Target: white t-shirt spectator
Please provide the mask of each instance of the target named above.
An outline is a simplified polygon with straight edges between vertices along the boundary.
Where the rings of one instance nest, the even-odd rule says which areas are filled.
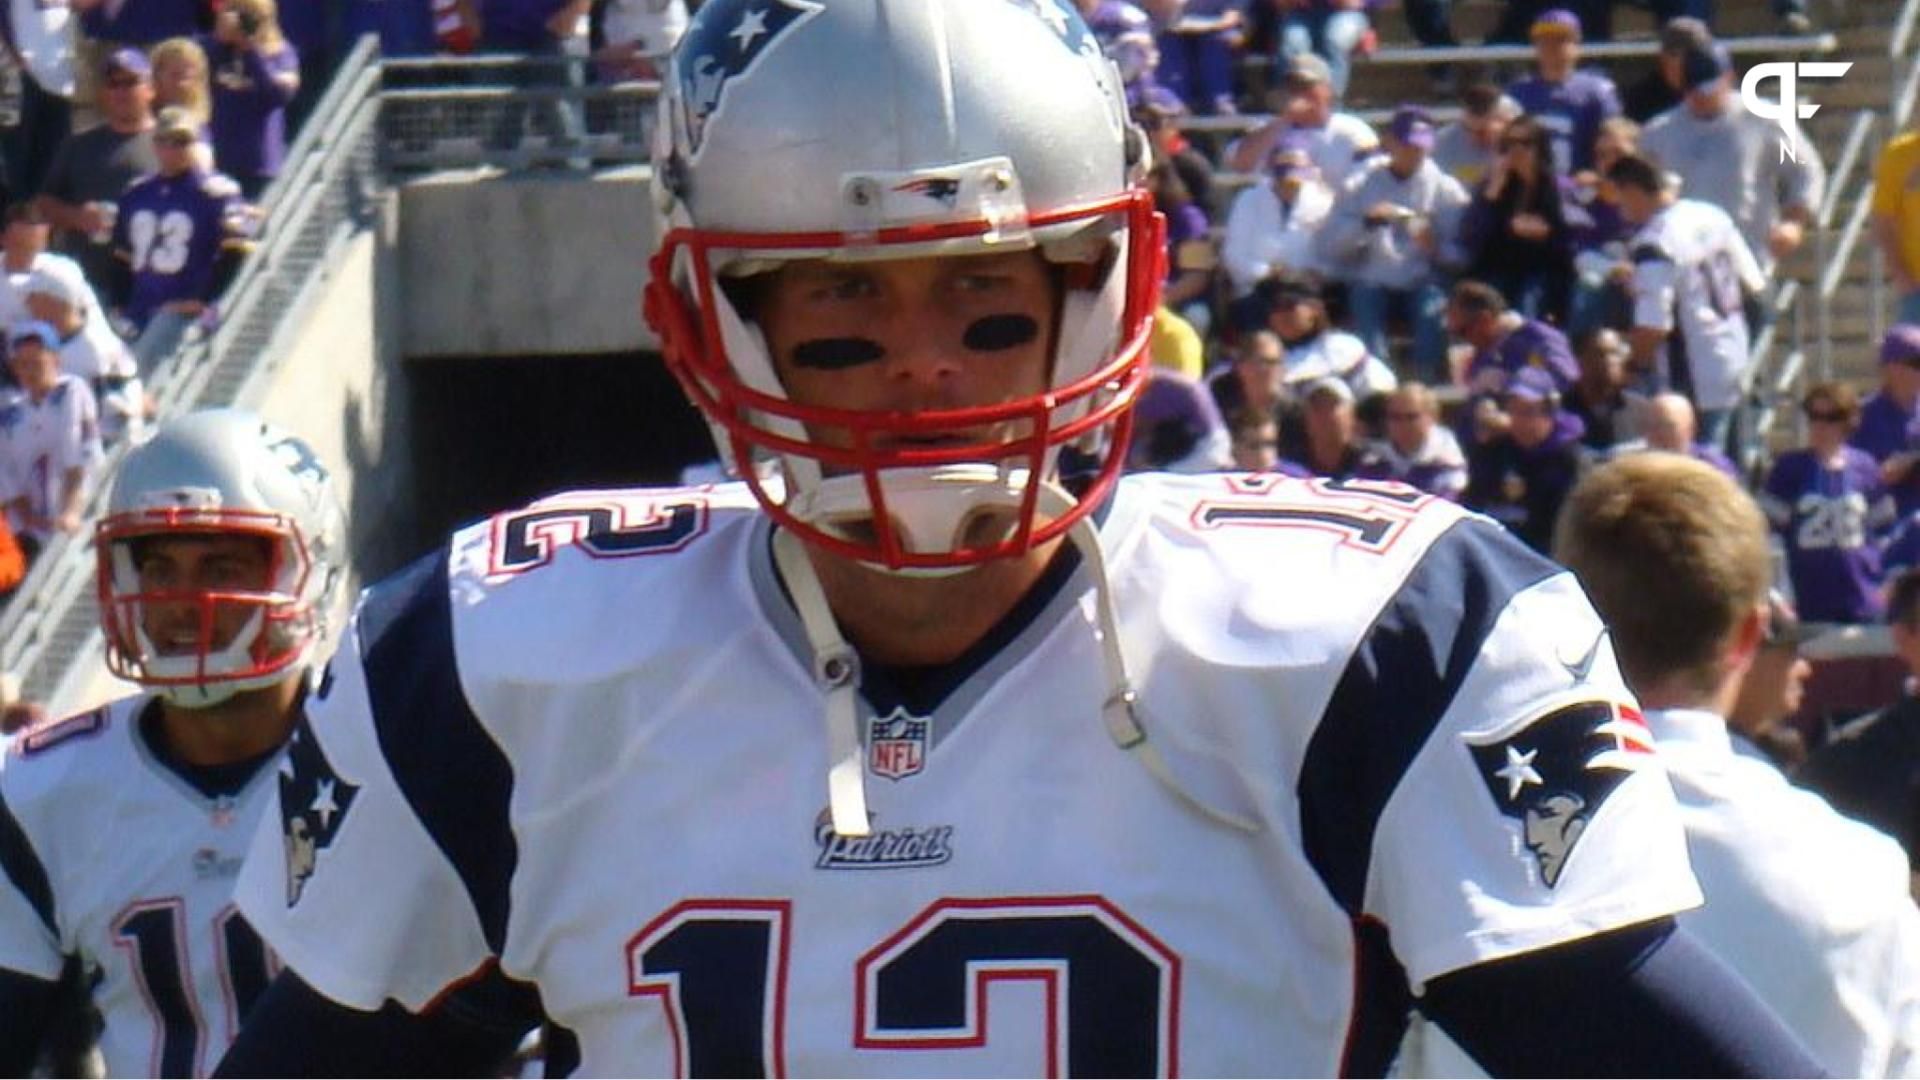
[[[1669,332],[1661,363],[1665,383],[1690,396],[1697,409],[1725,410],[1738,404],[1741,380],[1750,361],[1750,336],[1744,313],[1743,290],[1759,291],[1765,284],[1753,255],[1728,213],[1713,204],[1684,198],[1657,212],[1630,241],[1629,256],[1633,266],[1634,327]]]
[[[8,270],[0,276],[0,326],[9,326],[32,318],[25,304],[27,285],[36,273],[44,273],[61,279],[71,300],[85,312],[89,320],[105,322],[104,313],[95,293],[78,263],[69,257],[51,252],[43,252],[35,257],[30,267],[23,271]]]
[[[91,319],[75,334],[57,344],[61,370],[87,382],[94,392],[99,416],[100,437],[104,444],[115,444],[126,438],[138,439],[144,429],[145,396],[136,361],[129,347],[103,320]]]
[[[0,401],[0,462],[4,463],[9,482],[3,485],[11,499],[25,496],[30,516],[43,522],[59,512],[66,475],[74,468],[91,471],[102,458],[96,400],[86,381],[63,370],[49,393],[37,402],[23,390],[10,390]],[[13,531],[44,545],[52,535],[44,528],[28,528],[28,518],[10,507]]]
[[[1225,224],[1221,257],[1231,281],[1234,298],[1244,296],[1270,274],[1284,270],[1323,270],[1316,248],[1316,235],[1332,210],[1333,196],[1325,184],[1315,179],[1303,184],[1291,205],[1284,204],[1271,183],[1255,185],[1240,192],[1234,199]]]

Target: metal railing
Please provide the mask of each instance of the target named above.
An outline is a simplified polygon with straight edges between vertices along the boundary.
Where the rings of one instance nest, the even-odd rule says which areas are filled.
[[[1871,159],[1865,156],[1880,120],[1875,112],[1865,110],[1855,113],[1839,156],[1829,176],[1825,194],[1814,216],[1816,271],[1814,300],[1819,342],[1820,377],[1833,377],[1834,301],[1846,277],[1847,266],[1864,228],[1871,202],[1866,196],[1872,185]],[[1848,199],[1853,199],[1853,208],[1837,237],[1832,230],[1833,216]]]
[[[643,162],[648,158],[654,110],[661,84],[650,79],[594,84],[586,59],[577,57],[478,56],[387,60],[384,64],[381,97],[382,165],[396,171],[484,166],[511,168],[601,166]]]
[[[1905,125],[1920,101],[1920,48],[1915,39],[1920,36],[1920,0],[1907,0],[1895,20],[1894,31],[1889,43],[1890,79],[1892,90],[1889,113],[1890,131],[1897,131]]]
[[[1406,64],[1532,62],[1535,54],[1529,44],[1488,44],[1448,46],[1400,46],[1380,48],[1364,58],[1361,63],[1400,65]],[[1838,49],[1838,38],[1830,32],[1811,35],[1756,35],[1729,37],[1722,41],[1730,53],[1737,55],[1750,53],[1772,55],[1829,53]],[[1583,43],[1580,50],[1582,58],[1592,60],[1639,58],[1652,58],[1660,52],[1658,39],[1637,41]]]
[[[285,350],[279,347],[315,294],[337,245],[372,218],[378,186],[377,133],[379,64],[372,39],[367,39],[347,58],[287,156],[287,166],[262,196],[267,221],[262,241],[216,303],[223,320],[211,334],[187,344],[158,366],[151,387],[161,420],[189,409],[251,403],[265,388]],[[43,552],[0,620],[0,669],[21,675],[23,696],[59,707],[71,706],[69,681],[88,667],[75,662],[99,647],[91,535],[58,536]],[[100,483],[86,506],[86,520],[97,520],[105,507],[107,484]],[[96,475],[108,477],[126,451],[124,445],[112,453]]]
[[[1787,281],[1771,299],[1771,318],[1752,346],[1750,364],[1742,379],[1741,408],[1746,415],[1736,429],[1743,433],[1738,465],[1744,477],[1755,478],[1769,453],[1765,442],[1785,404],[1789,415],[1799,418],[1799,411],[1790,407],[1806,365],[1805,297],[1799,281]]]

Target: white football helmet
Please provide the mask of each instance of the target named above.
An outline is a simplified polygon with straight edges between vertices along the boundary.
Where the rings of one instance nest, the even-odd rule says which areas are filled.
[[[896,572],[943,573],[1019,552],[1063,534],[1098,503],[1120,473],[1134,402],[1146,375],[1148,340],[1164,263],[1163,225],[1141,183],[1149,157],[1144,138],[1129,120],[1119,75],[1069,0],[709,0],[695,16],[675,55],[662,95],[654,151],[654,199],[663,221],[644,306],[671,369],[712,426],[722,455],[782,526],[821,546]],[[1049,388],[1030,397],[960,410],[885,412],[802,406],[787,399],[761,331],[734,306],[722,284],[805,259],[864,261],[1037,249],[1059,269],[1063,286]],[[1059,490],[1060,453],[1068,448],[1090,457],[1085,488],[1042,509],[1041,487]],[[997,423],[1019,430],[1005,439],[896,449],[904,436],[963,435]],[[990,510],[1017,522],[997,541],[968,540],[970,524]],[[778,461],[782,485],[762,483],[755,459]],[[837,428],[850,446],[832,448],[808,435]]]
[[[183,708],[205,708],[242,691],[272,685],[305,668],[325,635],[328,614],[345,568],[344,518],[328,473],[307,442],[240,410],[209,410],[190,414],[164,425],[152,439],[127,453],[115,475],[107,515],[96,529],[99,599],[109,667],[116,675],[152,688]],[[236,534],[264,538],[271,546],[269,581],[263,590],[146,590],[140,578],[135,549],[143,539],[193,533]],[[151,638],[144,616],[151,604],[191,604],[199,611],[199,632],[195,649],[163,648]],[[215,611],[230,604],[252,612],[230,641],[214,642]]]

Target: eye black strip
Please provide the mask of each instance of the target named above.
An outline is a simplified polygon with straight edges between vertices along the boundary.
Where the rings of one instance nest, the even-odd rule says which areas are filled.
[[[1039,337],[1039,324],[1033,317],[1022,314],[1003,314],[982,317],[969,324],[964,333],[963,343],[970,351],[1001,351],[1029,344]]]
[[[878,361],[884,358],[886,351],[882,345],[870,339],[850,337],[807,340],[799,343],[793,348],[792,361],[796,366],[824,370],[840,370]]]

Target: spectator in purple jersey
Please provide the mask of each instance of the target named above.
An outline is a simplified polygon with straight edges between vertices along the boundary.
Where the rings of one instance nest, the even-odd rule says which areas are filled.
[[[1872,456],[1881,466],[1882,478],[1894,495],[1903,516],[1920,509],[1920,471],[1913,467],[1920,462],[1920,324],[1900,324],[1889,329],[1880,351],[1881,387],[1863,403],[1859,425],[1848,442]]]
[[[213,35],[203,43],[212,73],[213,95],[212,146],[217,167],[238,182],[245,197],[255,199],[280,169],[286,152],[286,108],[300,88],[300,58],[279,27],[275,0],[227,0],[217,16]]]
[[[1509,124],[1499,144],[1500,153],[1483,182],[1478,186],[1462,223],[1462,244],[1468,253],[1467,273],[1499,290],[1511,305],[1528,316],[1565,325],[1573,287],[1573,252],[1578,231],[1586,222],[1585,213],[1570,204],[1570,183],[1555,171],[1546,131],[1533,117],[1523,116]]]
[[[1574,286],[1567,326],[1571,336],[1577,337],[1604,326],[1624,330],[1632,325],[1632,299],[1629,288],[1634,268],[1628,258],[1629,242],[1637,230],[1621,213],[1616,190],[1600,179],[1615,161],[1638,150],[1639,124],[1622,116],[1603,121],[1594,144],[1595,170],[1577,172],[1572,178],[1572,199],[1585,218],[1574,226]]]
[[[1638,437],[1640,413],[1645,403],[1643,398],[1628,391],[1625,366],[1630,349],[1618,332],[1607,328],[1587,332],[1575,340],[1574,349],[1579,367],[1579,379],[1564,395],[1564,407],[1580,419],[1585,427],[1583,443],[1592,450],[1605,451]]]
[[[1463,377],[1472,397],[1499,397],[1515,374],[1528,369],[1540,370],[1551,379],[1557,392],[1565,394],[1579,378],[1579,367],[1566,336],[1550,325],[1509,308],[1503,294],[1488,283],[1469,279],[1456,283],[1450,295],[1445,313],[1446,329],[1453,338],[1474,348]]]
[[[69,0],[70,9],[81,16],[80,25],[89,38],[114,46],[124,45],[144,48],[170,37],[190,36],[200,31],[206,6],[205,0]]]
[[[1513,82],[1506,92],[1549,133],[1555,171],[1562,175],[1592,167],[1592,146],[1601,122],[1622,113],[1613,81],[1600,72],[1576,70],[1581,38],[1580,18],[1562,8],[1541,13],[1530,29],[1536,60],[1535,74]]]
[[[1152,192],[1157,210],[1166,217],[1167,272],[1160,303],[1184,319],[1203,335],[1207,333],[1211,320],[1210,304],[1214,272],[1219,260],[1206,213],[1193,198],[1171,163],[1156,162],[1149,172],[1148,187]]]
[[[1116,45],[1127,40],[1145,38],[1151,42],[1153,34],[1153,23],[1144,10],[1127,0],[1074,0],[1076,7],[1105,52],[1111,56]]]
[[[343,0],[340,41],[348,48],[366,34],[377,35],[383,57],[417,57],[434,55],[439,49],[429,0]]]
[[[203,169],[196,160],[199,129],[183,110],[166,110],[153,137],[160,164],[157,173],[129,188],[122,198],[113,235],[114,254],[123,268],[113,291],[124,318],[139,331],[133,347],[142,377],[150,377],[156,365],[177,347],[188,329],[206,314],[225,263],[244,242],[246,210],[236,183],[225,175]]]
[[[41,214],[56,230],[54,246],[80,263],[90,281],[106,282],[115,270],[109,243],[117,202],[128,186],[157,167],[152,134],[154,119],[150,111],[153,94],[150,61],[140,49],[129,47],[115,50],[104,61],[99,105],[105,122],[69,136],[57,150],[36,203]]]
[[[280,28],[298,59],[297,91],[285,110],[287,133],[295,132],[328,81],[328,76],[354,39],[338,37],[334,29],[342,0],[278,0],[277,18]]]
[[[1332,87],[1336,97],[1343,97],[1349,82],[1353,55],[1371,51],[1376,41],[1364,0],[1271,0],[1280,10],[1279,38],[1275,65],[1279,70],[1286,70],[1291,57],[1313,53],[1324,59],[1330,70]]]
[[[1231,114],[1237,112],[1234,95],[1236,69],[1245,40],[1245,9],[1249,0],[1147,0],[1144,6],[1153,23],[1159,56],[1155,79],[1180,96],[1191,110],[1206,114]]]
[[[1908,323],[1892,327],[1882,345],[1881,388],[1863,405],[1861,425],[1850,441],[1880,461],[1882,482],[1893,497],[1900,517],[1906,517],[1920,511],[1920,439],[1920,328]]]
[[[1858,423],[1860,410],[1857,394],[1844,382],[1818,382],[1803,397],[1803,411],[1809,425],[1808,446],[1782,454],[1773,465],[1759,501],[1786,548],[1788,571],[1800,615],[1809,621],[1853,623],[1878,622],[1882,612],[1880,542],[1897,517],[1893,502],[1881,484],[1879,468],[1869,454],[1845,442]]]
[[[1164,368],[1152,369],[1135,412],[1134,430],[1128,448],[1127,470],[1190,473],[1219,471],[1232,466],[1232,441],[1208,390],[1201,382]]]
[[[1736,481],[1740,479],[1737,467],[1719,448],[1699,441],[1697,437],[1697,416],[1690,401],[1683,395],[1669,392],[1656,395],[1647,401],[1642,413],[1643,449],[1685,455],[1712,466]]]
[[[1558,513],[1586,466],[1587,455],[1580,441],[1584,428],[1580,421],[1561,407],[1561,395],[1552,377],[1543,370],[1532,368],[1517,373],[1507,386],[1501,407],[1507,419],[1507,431],[1468,449],[1469,480],[1463,503],[1494,518],[1535,550],[1547,554]]]
[[[1385,411],[1385,438],[1374,443],[1374,468],[1369,478],[1395,480],[1450,500],[1459,501],[1466,489],[1468,477],[1466,459],[1453,432],[1439,422],[1439,404],[1431,389],[1420,382],[1405,382],[1387,396]]]

